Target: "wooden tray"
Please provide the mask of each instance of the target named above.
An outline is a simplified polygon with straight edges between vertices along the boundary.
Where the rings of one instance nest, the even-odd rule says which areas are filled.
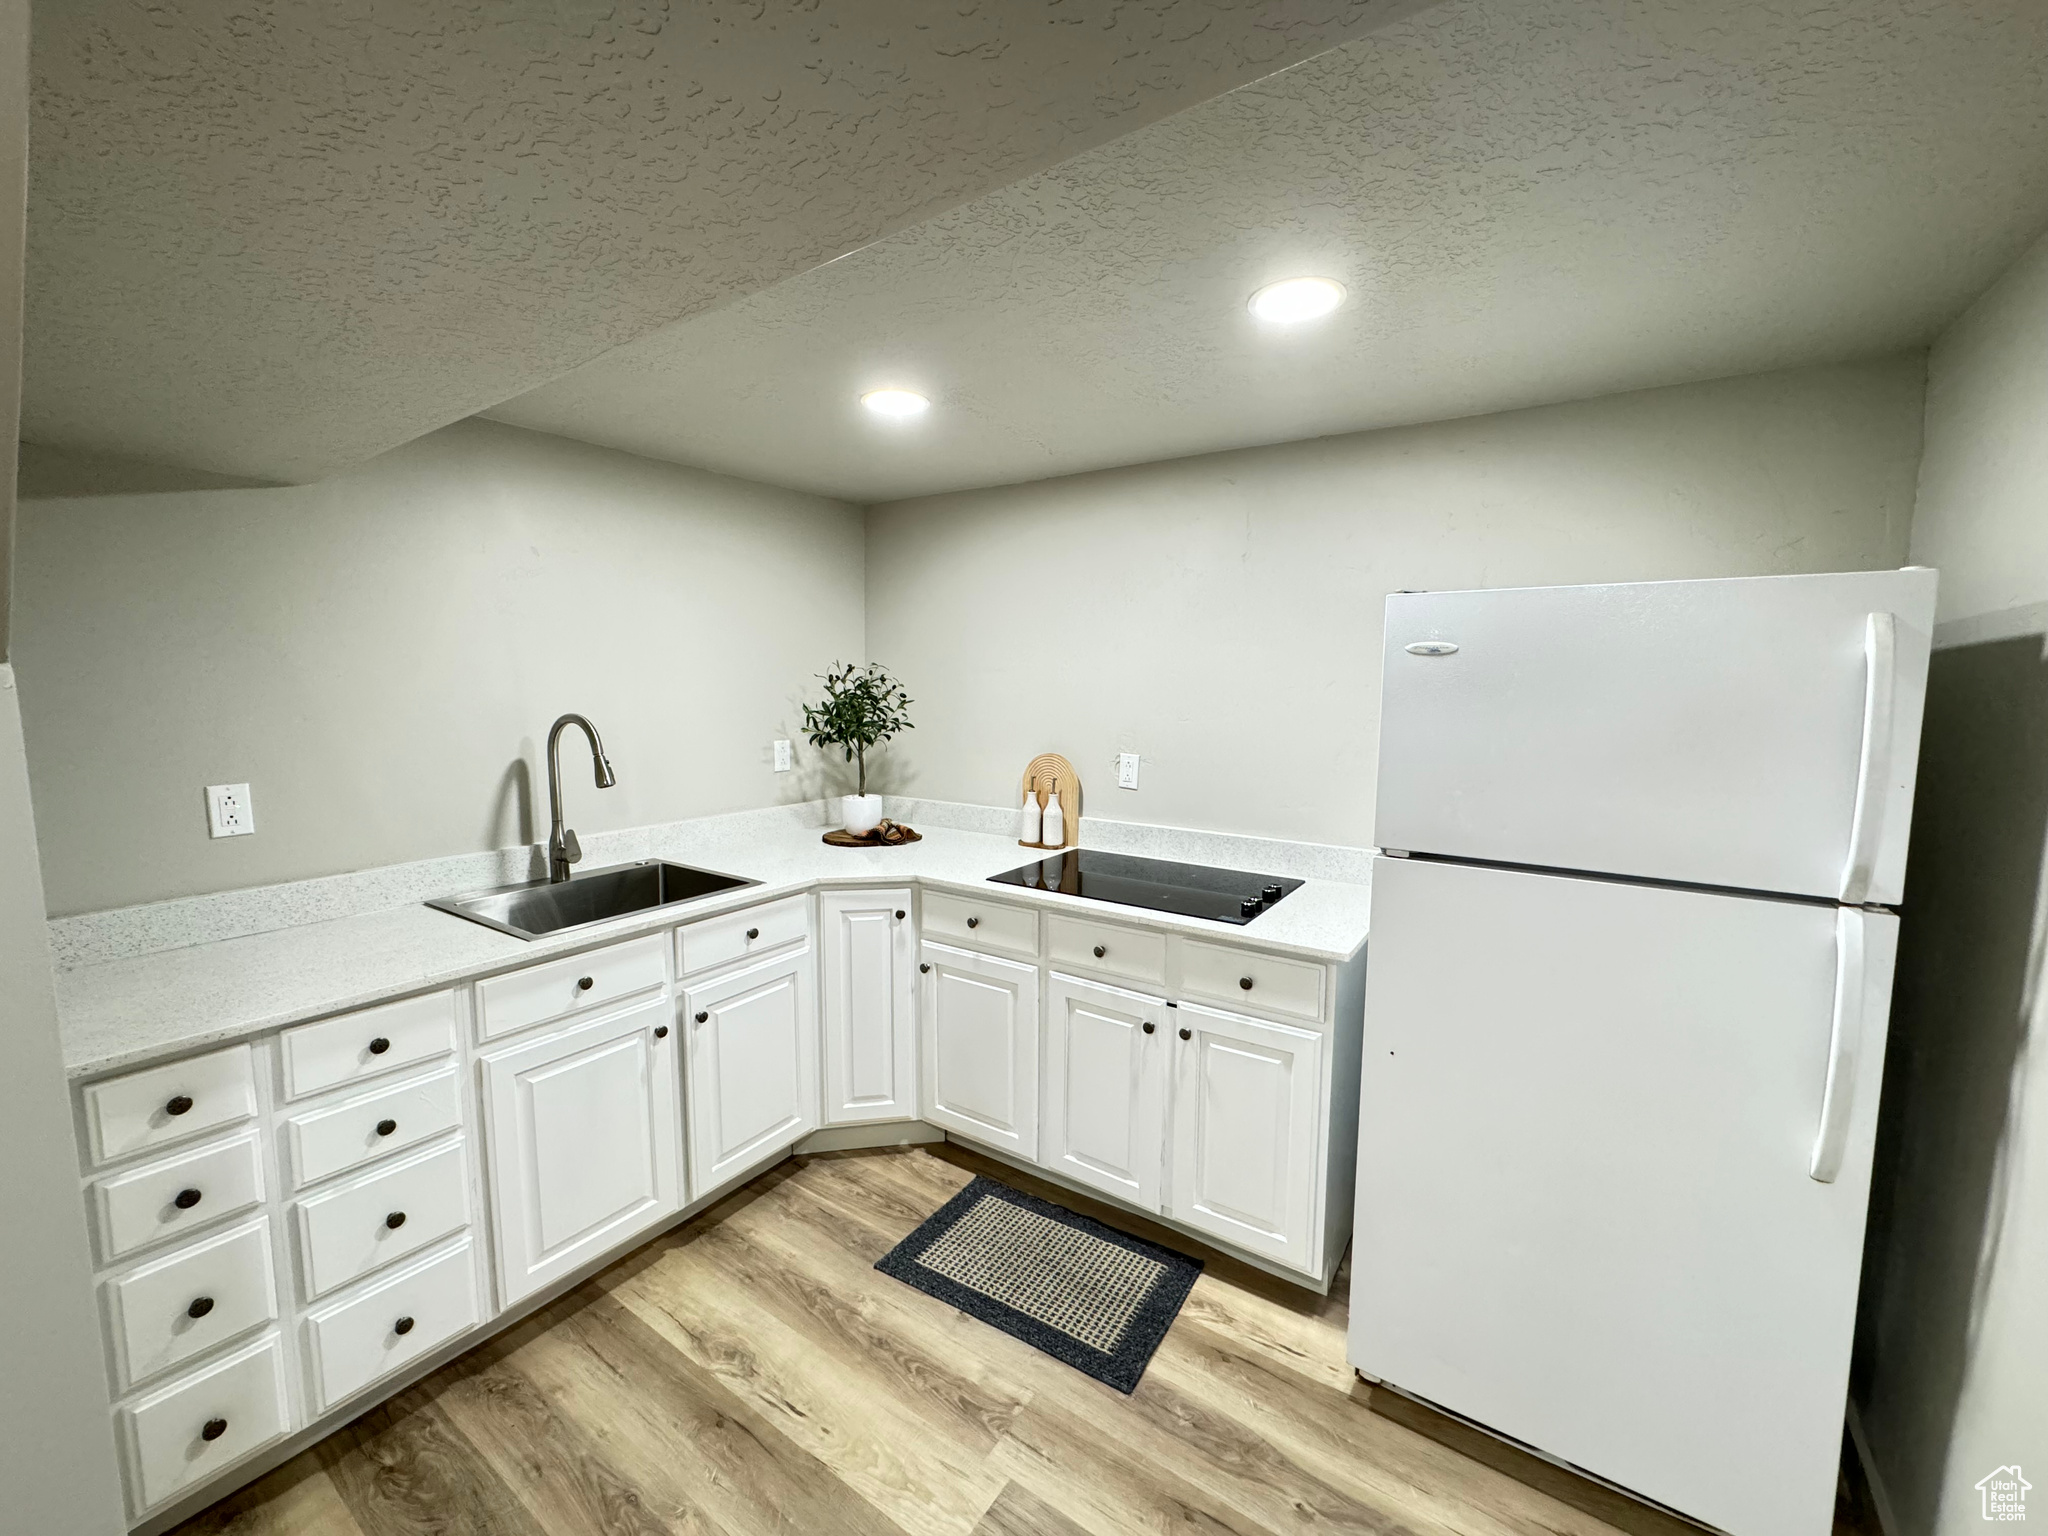
[[[825,844],[842,847],[891,847],[921,841],[921,834],[904,824],[896,823],[885,819],[875,830],[864,834],[850,834],[841,829],[828,830],[821,839]],[[892,837],[884,836],[885,831],[893,831],[896,835]]]

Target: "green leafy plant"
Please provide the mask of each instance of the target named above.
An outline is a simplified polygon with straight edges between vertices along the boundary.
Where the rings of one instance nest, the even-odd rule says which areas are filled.
[[[844,662],[822,676],[825,697],[820,705],[803,705],[805,730],[812,745],[821,748],[841,748],[846,761],[858,764],[858,794],[866,795],[865,752],[914,727],[906,712],[912,701],[898,680],[882,664],[872,662],[862,666]]]

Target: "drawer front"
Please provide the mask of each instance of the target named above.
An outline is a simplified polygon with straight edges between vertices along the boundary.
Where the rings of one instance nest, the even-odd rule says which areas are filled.
[[[257,1107],[251,1049],[246,1044],[89,1085],[81,1091],[89,1155],[96,1166],[162,1145],[186,1139],[254,1116]]]
[[[228,1140],[93,1181],[89,1197],[103,1260],[111,1262],[161,1240],[208,1225],[257,1205],[264,1197],[259,1133],[253,1129]]]
[[[468,1184],[464,1141],[459,1138],[391,1166],[297,1202],[294,1208],[298,1234],[302,1282],[307,1300],[323,1296],[367,1273],[463,1228],[469,1221]]]
[[[123,1391],[278,1316],[268,1218],[261,1217],[104,1282],[102,1291],[119,1390]]]
[[[1181,991],[1186,995],[1227,1005],[1320,1021],[1323,1014],[1325,970],[1319,965],[1185,939],[1181,945]]]
[[[131,1503],[137,1515],[200,1483],[284,1433],[288,1426],[283,1353],[279,1337],[273,1333],[231,1356],[181,1378],[119,1411],[130,1468]]]
[[[680,929],[677,934],[677,975],[691,976],[738,961],[767,956],[806,941],[809,936],[809,898],[796,896],[699,922]]]
[[[939,893],[928,893],[923,897],[921,936],[971,948],[1035,959],[1039,950],[1036,910]]]
[[[452,1053],[455,1045],[455,992],[444,991],[281,1031],[280,1048],[286,1098],[295,1099]]]
[[[465,1237],[456,1247],[396,1273],[307,1316],[306,1336],[314,1384],[314,1413],[323,1414],[352,1395],[447,1340],[464,1332],[479,1322],[475,1253],[471,1241]]]
[[[1165,983],[1167,940],[1163,934],[1049,913],[1046,920],[1048,958],[1054,965],[1126,976],[1161,987]]]
[[[350,1098],[336,1104],[296,1114],[285,1122],[285,1139],[293,1188],[310,1184],[419,1143],[459,1126],[462,1119],[457,1073],[453,1064],[430,1074]]]
[[[663,935],[656,935],[485,980],[477,985],[479,1035],[489,1040],[588,1007],[609,1003],[663,984],[666,978]]]

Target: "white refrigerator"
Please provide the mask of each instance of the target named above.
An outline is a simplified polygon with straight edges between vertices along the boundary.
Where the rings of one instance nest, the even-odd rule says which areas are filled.
[[[1872,573],[1397,595],[1387,601],[1373,894],[1365,1014],[1349,1357],[1361,1373],[1735,1536],[1829,1536],[1833,1505],[1935,592],[1931,569]]]

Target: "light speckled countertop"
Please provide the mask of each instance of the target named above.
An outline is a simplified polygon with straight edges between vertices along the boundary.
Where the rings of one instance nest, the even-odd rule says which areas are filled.
[[[1367,934],[1369,886],[1313,878],[1271,910],[1241,927],[985,882],[1030,858],[1012,838],[940,827],[926,830],[922,842],[893,848],[845,849],[824,845],[816,826],[676,824],[627,857],[658,857],[756,879],[760,884],[583,928],[556,938],[526,942],[414,902],[353,916],[117,959],[56,973],[66,1069],[73,1078],[95,1075],[302,1021],[520,966],[818,886],[870,886],[910,882],[1013,902],[1083,911],[1099,919],[1246,943],[1327,963],[1354,955]]]

